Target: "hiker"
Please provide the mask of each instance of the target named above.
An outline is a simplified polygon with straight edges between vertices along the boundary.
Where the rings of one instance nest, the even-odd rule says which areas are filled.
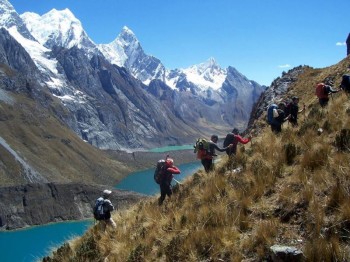
[[[173,178],[173,174],[180,174],[181,172],[174,164],[174,160],[170,158],[166,158],[165,163],[165,169],[163,173],[162,174],[160,181],[160,190],[161,194],[159,199],[158,202],[159,206],[162,205],[162,204],[165,199],[166,195],[170,198],[172,194],[172,188],[171,183]]]
[[[340,88],[344,91],[349,95],[350,93],[350,73],[347,73],[342,76],[342,80],[340,86]],[[347,69],[347,71],[350,71],[350,65]]]
[[[268,123],[271,127],[272,132],[276,133],[276,134],[281,132],[282,130],[282,124],[290,118],[290,116],[289,114],[286,118],[284,111],[286,107],[285,103],[282,102],[277,105],[275,104],[274,103],[269,106],[267,110],[267,119]]]
[[[96,200],[95,208],[94,213],[95,219],[99,221],[102,230],[105,231],[107,225],[114,227],[112,228],[116,228],[116,224],[112,218],[111,215],[111,211],[113,211],[114,207],[109,198],[112,192],[112,191],[106,189],[106,190],[103,191],[103,195]],[[102,205],[99,207],[100,203]]]
[[[239,134],[239,133],[238,129],[234,128],[231,133],[228,133],[223,143],[223,147],[226,147],[231,144],[233,145],[225,150],[228,156],[235,155],[237,150],[237,147],[238,143],[245,144],[246,144],[251,141],[251,136],[250,136],[247,138],[242,138]]]
[[[319,100],[319,103],[321,107],[325,107],[328,103],[329,99],[329,95],[335,93],[339,92],[341,90],[334,90],[331,85],[330,85],[323,83],[319,83],[316,85],[316,89],[315,93]]]
[[[286,106],[285,115],[290,115],[289,121],[292,125],[294,127],[298,126],[298,113],[302,113],[305,109],[305,104],[301,110],[299,110],[298,102],[299,104],[299,99],[297,96],[293,96],[292,99],[292,101]]]
[[[217,150],[221,152],[223,152],[227,150],[233,146],[232,144],[228,145],[228,146],[223,148],[219,148],[217,145],[218,137],[217,135],[212,135],[211,137],[211,141],[208,141],[208,149],[206,154],[201,158],[201,162],[207,174],[208,173],[214,169],[214,165],[213,160],[214,156],[218,156],[215,154],[215,150]]]

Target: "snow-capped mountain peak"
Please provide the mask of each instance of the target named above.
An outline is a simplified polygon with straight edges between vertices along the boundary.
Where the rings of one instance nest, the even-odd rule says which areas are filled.
[[[215,59],[212,57],[206,61],[197,65],[192,66],[191,68],[195,69],[200,74],[202,74],[209,71],[209,72],[220,71],[221,68],[220,67],[217,63]]]
[[[218,65],[214,58],[210,58],[204,62],[190,67],[186,69],[182,69],[183,73],[187,76],[188,81],[194,84],[199,86],[200,88],[205,89],[211,88],[216,90],[222,87],[222,85],[226,78],[227,72]]]
[[[29,39],[34,40],[33,36],[30,33],[26,27],[22,20],[9,1],[5,0],[0,0],[0,27],[8,28],[15,27],[16,27],[18,32],[25,37]]]
[[[45,14],[41,16],[33,13],[27,12],[21,15],[21,17],[26,24],[29,30],[36,39],[43,45],[49,48],[53,47],[55,45],[61,46],[66,48],[70,48],[76,46],[79,48],[93,48],[94,45],[92,41],[87,35],[83,29],[81,22],[77,19],[69,9],[59,10],[53,9]]]
[[[135,42],[139,43],[138,38],[137,40],[136,36],[133,31],[126,26],[124,26],[121,32],[117,38],[116,41],[118,41],[118,40],[125,45],[130,45],[128,44],[133,43]]]
[[[146,54],[142,48],[138,40],[132,30],[125,26],[124,26],[121,32],[116,39],[112,42],[108,44],[101,44],[97,46],[101,52],[111,63],[123,67],[127,68],[132,75],[136,78],[140,80],[147,85],[154,79],[161,79],[163,82],[165,78],[165,68],[160,61],[160,60],[152,56]]]
[[[1,0],[0,3],[0,15],[1,13],[0,19],[0,23],[2,24],[6,22],[11,20],[14,15],[17,14],[15,10],[11,4],[7,1],[5,0]]]

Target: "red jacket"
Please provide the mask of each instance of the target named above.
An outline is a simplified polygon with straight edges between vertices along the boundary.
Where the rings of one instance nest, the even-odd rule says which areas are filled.
[[[228,133],[224,141],[224,146],[228,146],[229,144],[233,144],[233,146],[232,147],[227,149],[226,152],[229,154],[235,154],[237,149],[237,144],[239,143],[246,144],[251,141],[250,140],[249,138],[243,138],[239,135],[238,134]]]
[[[173,167],[169,167],[165,170],[164,175],[164,181],[166,181],[171,182],[171,181],[173,178],[173,174],[179,174],[182,172],[175,166],[171,166]]]

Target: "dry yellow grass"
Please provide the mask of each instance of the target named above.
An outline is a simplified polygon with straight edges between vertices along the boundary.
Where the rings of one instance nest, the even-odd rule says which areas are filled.
[[[307,261],[350,261],[350,255],[350,155],[342,129],[349,129],[350,99],[342,93],[335,94],[327,109],[321,110],[314,96],[313,87],[326,77],[333,76],[338,86],[342,74],[350,61],[350,57],[336,65],[323,69],[308,68],[290,89],[292,93],[298,95],[307,106],[305,117],[301,117],[299,127],[295,128],[284,125],[282,133],[276,136],[267,127],[254,139],[253,143],[245,146],[234,159],[223,157],[215,172],[208,174],[200,171],[188,178],[162,207],[158,207],[156,197],[139,203],[129,210],[113,214],[117,224],[116,231],[100,232],[96,227],[92,228],[82,237],[65,246],[62,252],[57,251],[48,261],[251,261],[262,261],[268,258],[269,246],[276,244],[293,246],[302,250]],[[238,166],[243,166],[243,170],[240,174],[231,171]],[[318,136],[317,128],[323,128],[324,132]]]

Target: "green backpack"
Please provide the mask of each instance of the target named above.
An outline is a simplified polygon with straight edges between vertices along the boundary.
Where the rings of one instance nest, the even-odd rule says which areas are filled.
[[[194,153],[196,153],[198,159],[203,159],[209,152],[209,143],[206,139],[200,138],[198,138],[194,146]]]

